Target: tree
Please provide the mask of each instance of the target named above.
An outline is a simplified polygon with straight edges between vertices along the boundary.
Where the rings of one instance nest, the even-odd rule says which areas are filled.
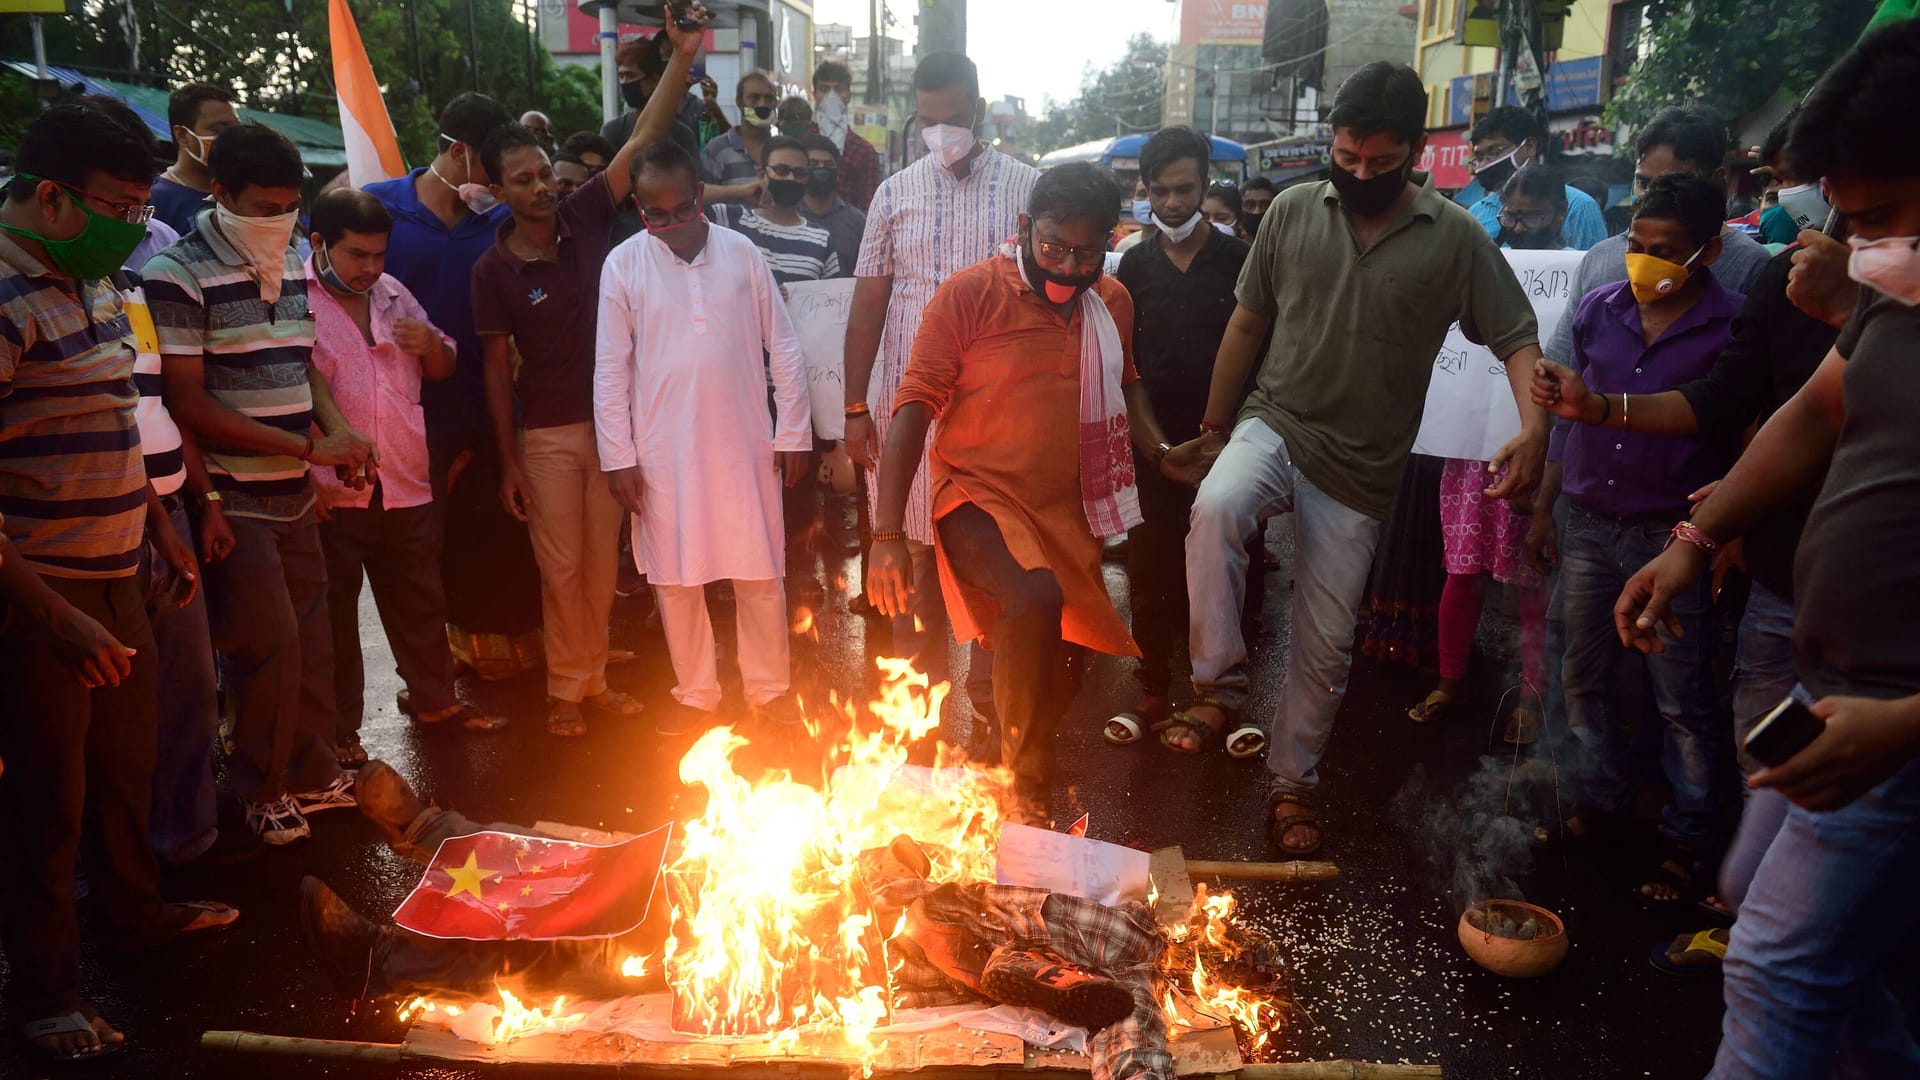
[[[1144,33],[1131,38],[1125,57],[1097,72],[1090,69],[1084,74],[1081,90],[1072,100],[1062,103],[1047,99],[1045,116],[1031,127],[1030,142],[1039,153],[1096,139],[1159,129],[1162,121],[1168,51],[1165,44]]]
[[[1783,92],[1797,98],[1855,41],[1875,5],[1875,0],[1669,0],[1649,0],[1646,11],[1647,24],[1636,61],[1607,108],[1610,123],[1643,124],[1662,107],[1689,101],[1704,101],[1731,123]]]

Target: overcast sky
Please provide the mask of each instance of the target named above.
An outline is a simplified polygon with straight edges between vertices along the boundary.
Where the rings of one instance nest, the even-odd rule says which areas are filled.
[[[1048,94],[1064,101],[1077,93],[1086,67],[1102,68],[1122,58],[1128,38],[1143,31],[1163,40],[1171,40],[1178,5],[1167,0],[970,0],[968,10],[969,51],[981,70],[982,94],[991,100],[1009,94],[1026,98],[1029,110],[1038,115]],[[868,26],[869,0],[814,0],[816,21],[851,25],[856,36],[865,36]],[[918,5],[917,0],[891,0],[892,13],[901,25],[893,33],[912,44],[914,36],[911,18]]]

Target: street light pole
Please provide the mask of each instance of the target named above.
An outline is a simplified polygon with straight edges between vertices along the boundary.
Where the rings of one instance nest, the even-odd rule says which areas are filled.
[[[1219,119],[1218,115],[1220,103],[1220,67],[1217,61],[1212,68],[1212,75],[1210,87],[1211,104],[1210,109],[1210,136],[1219,136]]]

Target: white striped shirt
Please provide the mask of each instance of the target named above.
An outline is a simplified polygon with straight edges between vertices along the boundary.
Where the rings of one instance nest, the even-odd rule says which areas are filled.
[[[1039,171],[989,147],[975,159],[967,178],[959,179],[928,156],[883,180],[869,209],[856,277],[892,277],[892,286],[880,356],[867,394],[881,442],[891,421],[891,401],[909,361],[924,310],[942,281],[995,253],[996,245],[1017,233],[1019,215],[1025,212]],[[924,460],[910,490],[904,526],[910,540],[929,545],[934,540],[927,470]],[[869,493],[877,501],[876,484]],[[935,432],[928,430],[929,448]]]
[[[834,248],[832,236],[826,228],[803,221],[797,225],[782,225],[769,220],[752,210],[729,204],[717,204],[709,208],[709,215],[717,222],[748,237],[759,250],[773,273],[776,283],[783,285],[794,282],[826,280],[843,276],[843,271]]]

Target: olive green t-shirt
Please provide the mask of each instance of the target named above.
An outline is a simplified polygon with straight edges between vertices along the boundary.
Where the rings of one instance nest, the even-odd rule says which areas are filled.
[[[1534,311],[1510,265],[1472,215],[1433,190],[1430,175],[1415,170],[1411,180],[1423,189],[1363,254],[1331,182],[1300,185],[1284,191],[1271,204],[1236,285],[1237,304],[1273,320],[1271,343],[1241,417],[1260,417],[1285,441],[1289,455],[1310,482],[1343,504],[1379,520],[1387,516],[1422,418],[1428,385],[1444,337],[1455,320],[1502,359],[1538,340]]]

